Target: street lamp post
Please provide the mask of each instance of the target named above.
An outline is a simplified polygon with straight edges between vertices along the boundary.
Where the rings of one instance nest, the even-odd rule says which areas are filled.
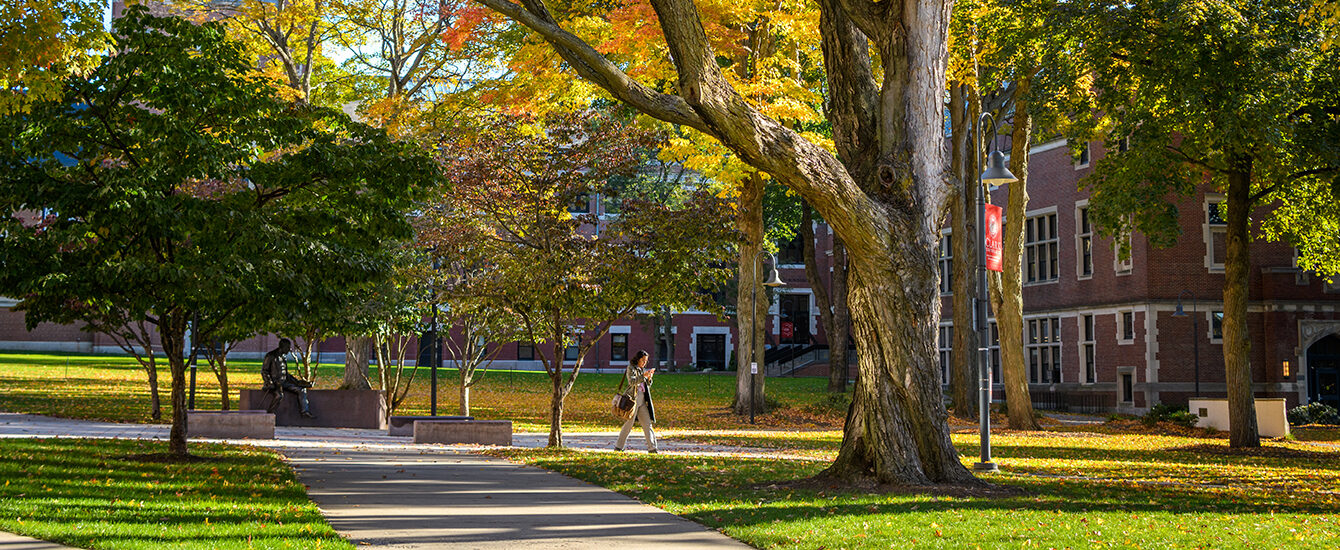
[[[1176,310],[1172,316],[1177,317],[1185,317],[1187,315],[1183,308],[1182,299],[1183,295],[1189,296],[1192,301],[1193,313],[1192,311],[1193,327],[1192,339],[1193,343],[1194,392],[1196,397],[1201,397],[1199,382],[1199,363],[1198,344],[1199,340],[1198,325],[1198,307],[1197,298],[1188,290],[1183,290],[1178,296],[1178,300]]]
[[[752,294],[751,306],[750,343],[751,358],[750,356],[750,423],[755,424],[756,398],[756,378],[758,374],[758,365],[754,359],[757,355],[757,344],[755,337],[758,331],[759,323],[757,313],[757,297],[758,285],[751,280]],[[785,283],[781,280],[776,267],[777,263],[775,256],[765,250],[760,250],[754,258],[754,271],[755,277],[760,270],[763,255],[768,254],[772,260],[768,279],[761,284],[773,288],[785,286]]]
[[[977,254],[977,296],[974,301],[974,328],[979,336],[978,363],[980,399],[979,408],[979,419],[981,459],[972,466],[975,471],[997,471],[999,467],[991,460],[990,428],[991,374],[989,355],[989,335],[987,319],[987,302],[988,284],[986,260],[986,241],[984,185],[994,186],[1011,183],[1019,180],[1006,168],[1004,154],[999,151],[989,153],[986,170],[979,176],[979,184],[973,186],[977,207],[977,229],[979,236]],[[981,144],[981,129],[989,117],[992,123],[992,135],[995,135],[995,119],[989,112],[983,112],[975,128],[976,144]]]

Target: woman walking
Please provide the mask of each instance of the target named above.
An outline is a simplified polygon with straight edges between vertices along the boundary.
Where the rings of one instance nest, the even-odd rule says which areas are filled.
[[[652,427],[655,421],[654,408],[649,390],[656,368],[647,368],[648,353],[640,349],[628,365],[625,374],[625,381],[629,389],[634,391],[634,408],[632,413],[623,425],[615,447],[615,451],[623,451],[629,434],[635,421],[641,424],[646,440],[647,449],[649,453],[657,453],[656,439]]]

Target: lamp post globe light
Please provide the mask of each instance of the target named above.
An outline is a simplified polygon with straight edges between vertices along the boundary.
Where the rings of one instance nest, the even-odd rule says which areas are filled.
[[[986,168],[979,177],[979,183],[973,186],[977,207],[977,230],[979,235],[977,253],[977,296],[974,300],[974,329],[978,334],[979,345],[977,357],[980,399],[979,408],[980,418],[979,423],[981,458],[973,467],[976,471],[997,471],[998,467],[991,459],[990,431],[991,377],[989,354],[989,335],[987,319],[987,306],[988,284],[986,258],[985,203],[983,186],[988,185],[993,187],[1018,181],[1005,165],[1005,156],[1000,150],[989,153]],[[981,144],[981,129],[989,117],[992,124],[991,136],[996,134],[995,118],[988,112],[983,112],[975,128],[975,143]]]
[[[1184,290],[1179,293],[1176,307],[1176,311],[1171,315],[1174,317],[1186,317],[1187,315],[1183,308],[1182,298],[1184,294],[1192,299],[1192,308],[1193,330],[1192,334],[1193,348],[1194,388],[1195,397],[1201,397],[1199,382],[1199,363],[1198,344],[1199,340],[1198,327],[1198,306],[1196,297],[1188,290]]]
[[[760,326],[757,313],[757,299],[758,285],[753,284],[751,305],[752,309],[750,317],[750,349],[751,353],[750,362],[750,423],[755,424],[756,401],[755,382],[758,372],[758,364],[754,359],[758,353],[757,343],[755,337]],[[785,286],[779,275],[776,257],[765,250],[760,250],[754,259],[754,275],[758,273],[761,268],[761,262],[764,255],[768,255],[772,259],[768,279],[761,284],[768,287],[775,288]],[[767,307],[770,307],[770,299]]]

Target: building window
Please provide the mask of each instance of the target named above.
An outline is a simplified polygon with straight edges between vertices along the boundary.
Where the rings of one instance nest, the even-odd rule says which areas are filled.
[[[534,360],[534,347],[533,343],[517,343],[517,359],[520,360],[529,361]]]
[[[1120,342],[1125,343],[1132,343],[1135,338],[1135,330],[1134,311],[1126,311],[1120,313],[1119,338]]]
[[[1030,383],[1061,383],[1061,354],[1060,321],[1059,317],[1031,319],[1027,321],[1027,332],[1028,336],[1026,350],[1029,361]]]
[[[1212,271],[1223,271],[1226,252],[1227,211],[1221,199],[1210,198],[1206,202],[1206,216],[1205,229],[1206,253],[1205,266]]]
[[[1077,169],[1087,168],[1090,164],[1090,143],[1086,141],[1081,146],[1079,150],[1078,155],[1076,158],[1075,167]]]
[[[1133,229],[1129,229],[1130,225],[1125,233],[1114,240],[1114,271],[1119,275],[1126,275],[1131,273],[1133,268],[1133,254],[1134,256],[1132,233]]]
[[[939,283],[939,290],[941,295],[945,295],[952,294],[953,271],[952,252],[952,234],[944,234],[939,241],[938,258],[938,262],[940,278]]]
[[[564,361],[577,361],[579,354],[579,350],[578,346],[574,344],[569,346],[565,349],[564,356]]]
[[[628,334],[624,333],[615,333],[611,335],[611,361],[628,361]]]
[[[568,209],[569,213],[580,214],[586,214],[591,212],[591,196],[586,193],[581,193],[572,199],[572,203],[570,204]]]
[[[942,384],[948,384],[950,379],[949,374],[949,370],[952,364],[953,350],[952,352],[954,336],[952,325],[942,325],[938,327],[938,347],[940,366],[942,377]]]
[[[1210,337],[1211,341],[1222,341],[1223,337],[1223,317],[1224,315],[1222,311],[1212,311],[1210,314]]]
[[[1091,278],[1093,274],[1093,258],[1092,254],[1093,246],[1093,228],[1089,216],[1089,208],[1085,205],[1077,208],[1076,218],[1077,266],[1077,276],[1081,279]]]
[[[1081,315],[1081,355],[1083,370],[1083,382],[1086,384],[1093,384],[1097,382],[1096,364],[1095,347],[1096,349],[1095,336],[1094,315],[1091,314]]]
[[[1120,375],[1120,399],[1123,404],[1134,404],[1134,393],[1133,388],[1134,372],[1122,372]]]
[[[1130,137],[1126,136],[1118,140],[1117,147],[1118,152],[1122,153],[1130,151]]]
[[[778,263],[784,265],[804,265],[803,242],[799,235],[785,242],[779,243],[779,250],[777,257]]]
[[[1323,281],[1323,290],[1327,293],[1340,293],[1340,276],[1335,276],[1328,280]]]
[[[1058,280],[1058,256],[1057,217],[1055,212],[1027,218],[1025,225],[1025,283],[1040,283]]]

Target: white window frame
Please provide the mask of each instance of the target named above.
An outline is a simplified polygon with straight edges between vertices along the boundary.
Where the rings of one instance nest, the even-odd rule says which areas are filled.
[[[1119,345],[1133,345],[1136,340],[1136,328],[1137,324],[1135,318],[1136,310],[1131,309],[1117,311],[1115,315],[1116,325],[1116,338]],[[1125,329],[1127,325],[1124,318],[1128,313],[1131,317],[1131,339],[1125,338]]]
[[[1091,159],[1092,153],[1091,144],[1089,141],[1085,141],[1080,154],[1074,161],[1074,168],[1077,170],[1088,168],[1091,164]]]
[[[1030,384],[1058,384],[1064,381],[1062,353],[1061,324],[1059,316],[1041,316],[1024,319],[1025,354]],[[1036,354],[1037,360],[1033,360]]]
[[[953,270],[953,256],[952,239],[953,235],[951,230],[943,230],[937,245],[937,265],[939,269],[939,288],[941,296],[949,296],[953,294],[952,282]]]
[[[1096,343],[1096,316],[1091,313],[1083,313],[1077,316],[1078,332],[1080,343],[1079,349],[1080,383],[1084,385],[1092,385],[1098,382]]]
[[[1213,344],[1220,344],[1224,341],[1222,336],[1223,328],[1223,311],[1208,310],[1205,312],[1206,316],[1206,325],[1207,329],[1206,336],[1209,342]],[[1218,337],[1215,336],[1214,326],[1216,314],[1219,314],[1220,333]]]
[[[1076,272],[1077,280],[1087,280],[1092,279],[1094,270],[1093,253],[1093,225],[1090,220],[1087,233],[1083,225],[1085,214],[1088,210],[1089,200],[1076,201],[1075,208],[1075,220]],[[1089,253],[1089,259],[1088,263],[1089,273],[1084,274],[1084,246],[1087,238]]]
[[[942,378],[942,385],[948,385],[950,382],[950,372],[952,368],[953,355],[954,327],[952,323],[939,323],[937,330],[937,348]]]
[[[1135,367],[1119,367],[1116,387],[1117,399],[1118,405],[1126,405],[1133,406],[1135,402],[1136,392],[1136,388],[1138,381]],[[1122,395],[1124,391],[1123,380],[1126,376],[1130,376],[1131,384],[1130,400],[1124,400]]]
[[[1059,218],[1056,207],[1052,206],[1026,213],[1024,222],[1025,226],[1022,264],[1021,269],[1024,286],[1032,286],[1059,283],[1060,264],[1059,259]],[[1038,240],[1039,232],[1035,229],[1033,242],[1028,241],[1028,228],[1031,224],[1035,228],[1039,225],[1034,220],[1045,220],[1049,218],[1053,221],[1043,224],[1051,233],[1046,240]],[[1041,255],[1035,252],[1031,257],[1029,253],[1037,250],[1043,250],[1048,252],[1050,261],[1045,264],[1050,271],[1049,277],[1044,279],[1039,277],[1034,280],[1030,281],[1030,270],[1035,274],[1041,274]],[[1055,263],[1055,268],[1050,264]]]
[[[1210,273],[1224,273],[1224,262],[1214,262],[1214,235],[1218,233],[1226,233],[1227,225],[1211,224],[1209,217],[1209,209],[1211,204],[1222,204],[1226,202],[1225,198],[1222,194],[1212,193],[1207,193],[1204,198],[1201,209],[1202,217],[1203,239],[1205,246],[1204,266]],[[1227,213],[1221,213],[1224,217]]]
[[[1120,276],[1130,276],[1133,272],[1133,260],[1134,256],[1133,241],[1133,229],[1129,229],[1124,235],[1120,236],[1113,240],[1113,267],[1115,275]],[[1126,248],[1127,254],[1125,260],[1121,259],[1119,244],[1123,238],[1126,243]]]

